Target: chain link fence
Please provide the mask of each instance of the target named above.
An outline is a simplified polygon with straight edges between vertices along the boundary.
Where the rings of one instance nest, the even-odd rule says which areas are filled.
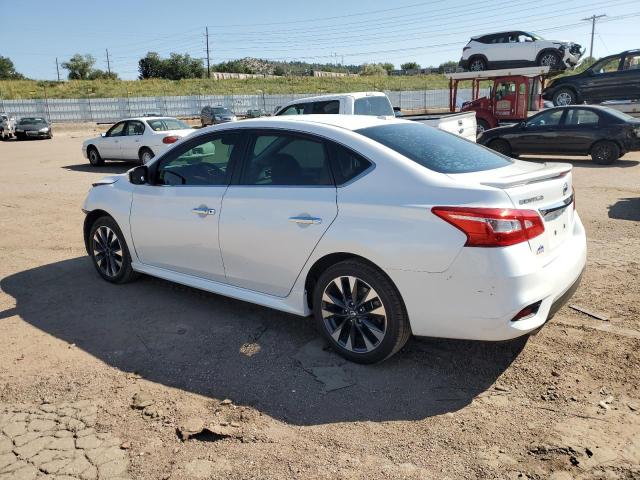
[[[279,95],[257,94],[255,95],[207,95],[140,97],[99,98],[14,100],[0,100],[0,110],[16,117],[33,116],[45,117],[52,122],[86,122],[109,123],[125,118],[154,114],[178,117],[197,117],[204,106],[224,106],[242,116],[252,109],[260,109],[267,113],[273,113],[276,108],[295,99],[318,95],[316,94],[283,94]],[[411,110],[443,108],[447,108],[449,103],[449,89],[415,91],[385,91],[393,106]],[[471,89],[461,89],[458,93],[458,105],[471,98]],[[484,95],[488,94],[488,89],[480,93]]]

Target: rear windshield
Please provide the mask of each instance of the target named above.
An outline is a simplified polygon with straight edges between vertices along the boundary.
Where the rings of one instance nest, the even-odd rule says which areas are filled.
[[[360,98],[355,100],[354,105],[354,114],[357,115],[390,116],[394,115],[393,109],[390,102],[386,96],[371,96]]]
[[[146,120],[152,130],[157,131],[182,130],[180,129],[190,129],[191,127],[185,123],[177,119],[169,118],[164,118],[160,119]]]
[[[620,111],[610,107],[606,106],[602,106],[601,108],[602,108],[608,113],[616,117],[621,120],[626,121],[632,121],[638,120],[632,116]]]
[[[451,174],[481,171],[498,168],[510,165],[512,161],[507,157],[498,154],[486,148],[451,134],[417,122],[408,122],[377,126],[358,130],[358,133],[386,146],[425,167],[436,172]]]

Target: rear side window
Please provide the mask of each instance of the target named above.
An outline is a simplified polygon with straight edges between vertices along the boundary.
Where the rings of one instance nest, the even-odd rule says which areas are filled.
[[[334,174],[337,185],[341,185],[350,181],[365,171],[373,164],[354,152],[346,148],[336,144],[334,147]]]
[[[239,184],[246,185],[316,186],[323,185],[333,185],[333,180],[331,176],[326,149],[323,142],[310,139],[286,133],[280,134],[256,135],[250,148]]]
[[[394,115],[393,109],[387,97],[385,96],[371,96],[360,98],[355,100],[354,105],[354,114],[357,115],[390,116]]]
[[[589,110],[581,109],[571,109],[567,112],[567,116],[565,120],[565,124],[569,126],[591,126],[599,124],[599,116],[594,112]]]
[[[370,127],[356,131],[357,132],[399,153],[421,165],[436,172],[451,174],[473,172],[493,169],[507,166],[513,164],[511,160],[488,149],[440,130],[415,122],[410,122]]]
[[[339,114],[339,100],[331,100],[333,101],[314,102],[310,104],[311,108],[311,112],[307,113],[318,114]]]

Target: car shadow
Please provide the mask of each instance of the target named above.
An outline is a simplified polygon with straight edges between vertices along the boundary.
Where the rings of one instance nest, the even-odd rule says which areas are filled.
[[[549,162],[568,163],[577,168],[628,168],[636,166],[640,164],[640,161],[621,158],[610,165],[601,165],[594,162],[588,157],[580,158],[572,157],[568,158],[564,157],[546,156],[533,156],[521,155],[519,159],[532,162],[541,163]]]
[[[123,173],[136,166],[140,165],[140,162],[126,161],[119,162],[107,162],[101,166],[93,166],[89,163],[70,165],[60,167],[66,170],[78,172],[93,173],[118,174]]]
[[[114,285],[104,282],[97,274],[86,256],[42,266],[14,274],[0,281],[2,290],[16,299],[16,308],[0,313],[0,320],[16,314],[32,325],[83,350],[118,370],[137,373],[153,382],[215,398],[231,398],[237,404],[249,405],[270,416],[297,425],[309,425],[348,421],[415,420],[462,409],[479,394],[487,390],[514,360],[526,344],[526,337],[507,342],[480,342],[433,339],[411,340],[403,350],[384,363],[366,366],[350,363],[323,349],[311,319],[299,317],[145,276],[128,285]],[[337,376],[340,389],[331,390],[328,386]]]
[[[609,206],[608,214],[609,218],[616,219],[636,221],[640,221],[640,197],[634,197],[632,198],[624,198],[619,200],[614,204]]]

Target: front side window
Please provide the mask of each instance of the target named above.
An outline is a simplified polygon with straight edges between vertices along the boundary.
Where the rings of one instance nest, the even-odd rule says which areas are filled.
[[[451,174],[473,172],[493,169],[507,166],[512,164],[512,160],[488,149],[444,131],[415,122],[383,125],[361,129],[356,132],[377,142],[393,150],[411,160],[435,172]]]
[[[288,107],[287,107],[281,112],[277,115],[300,115],[304,114],[305,105],[303,104],[295,104],[297,105],[292,105]]]
[[[162,185],[227,185],[230,172],[229,168],[230,160],[234,151],[239,142],[240,133],[230,132],[213,138],[209,137],[193,144],[189,142],[187,150],[180,149],[173,155],[169,154],[168,158],[161,160],[156,173],[156,183]]]
[[[591,67],[591,71],[596,74],[601,74],[613,72],[617,71],[619,67],[620,61],[620,57],[614,57],[616,58],[604,59],[598,62]]]
[[[239,184],[246,185],[314,186],[332,185],[333,181],[331,175],[325,146],[323,142],[286,133],[256,135],[250,145],[246,161]]]
[[[569,126],[593,126],[599,124],[599,116],[594,112],[589,110],[581,109],[571,109],[567,112],[567,116],[565,120],[565,124]]]
[[[393,108],[389,100],[386,96],[370,96],[361,98],[355,100],[354,105],[354,114],[359,115],[386,116],[393,116],[394,114]]]
[[[561,119],[563,114],[563,109],[558,109],[542,113],[531,118],[527,123],[528,127],[555,126],[559,125]]]
[[[127,122],[120,122],[115,125],[110,129],[108,131],[106,135],[108,137],[115,137],[124,135],[124,130],[126,123]]]
[[[515,82],[502,82],[497,85],[495,97],[498,101],[508,95],[515,93],[516,89],[516,85]]]

